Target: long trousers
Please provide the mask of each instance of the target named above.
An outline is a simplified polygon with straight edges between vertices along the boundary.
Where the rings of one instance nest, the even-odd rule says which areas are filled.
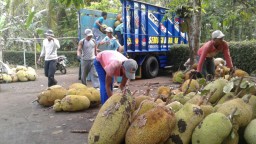
[[[50,61],[45,61],[44,70],[46,78],[47,76],[48,78],[48,87],[52,86],[57,84],[57,82],[54,78],[55,73],[56,69],[57,60],[48,60]]]
[[[87,85],[87,81],[88,75],[90,79],[94,88],[98,88],[99,86],[99,80],[98,75],[93,64],[93,60],[82,60],[81,58],[81,80],[83,84]]]
[[[96,70],[98,74],[100,85],[100,90],[101,104],[103,104],[107,101],[108,97],[106,90],[106,84],[105,86],[106,82],[105,80],[106,78],[106,73],[99,61],[98,62],[95,58],[94,63],[94,65]],[[111,90],[112,92],[113,90],[113,81],[112,79]]]

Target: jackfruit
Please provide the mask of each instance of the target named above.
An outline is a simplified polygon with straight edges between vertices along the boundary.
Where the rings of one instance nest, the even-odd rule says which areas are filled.
[[[171,133],[170,137],[166,143],[167,144],[187,144],[190,142],[192,133],[194,129],[204,117],[204,113],[200,106],[188,103],[186,103],[179,111],[175,113],[176,119],[177,121],[173,130]]]
[[[53,105],[53,109],[57,111],[59,111],[61,109],[63,111],[68,111],[70,112],[83,110],[88,109],[90,105],[90,101],[87,97],[83,96],[75,95],[69,95],[65,96],[62,100],[58,101],[58,100],[56,101],[55,99],[55,104]]]
[[[21,81],[23,82],[28,81],[27,74],[27,72],[23,70],[19,70],[16,74],[20,82]]]
[[[140,103],[140,104],[139,108],[134,111],[132,115],[132,120],[136,119],[137,117],[154,108],[157,106],[157,102],[156,104],[155,102],[151,100],[146,99],[144,100]]]
[[[175,113],[180,110],[183,106],[184,105],[177,101],[173,101],[175,102],[171,102],[171,103],[165,106]]]
[[[157,106],[157,107],[150,110],[136,118],[135,121],[133,121],[131,125],[127,131],[125,138],[125,143],[128,144],[157,144],[165,142],[168,138],[174,126],[176,121],[174,113],[173,113],[166,108],[162,106]]]
[[[212,96],[210,97],[209,102],[211,102],[213,104],[219,100],[225,93],[223,91],[224,86],[226,85],[228,81],[226,79],[220,78],[207,84],[204,88],[204,90],[210,90],[210,92],[214,92],[212,91],[216,90]]]
[[[86,89],[87,87],[87,86],[81,83],[75,83],[71,84],[68,88],[69,89],[73,89],[71,88],[78,89]]]
[[[196,95],[195,92],[191,92],[187,94],[186,93],[185,97],[183,92],[178,94],[173,96],[172,101],[177,101],[181,103],[181,104],[185,104],[187,101],[191,99]]]
[[[6,74],[2,74],[2,78],[4,82],[8,83],[12,82],[12,77],[10,75]]]
[[[256,96],[248,94],[242,97],[242,98],[244,101],[248,99],[249,97],[249,101],[248,104],[252,107],[253,113],[252,119],[255,119],[256,117]]]
[[[251,121],[253,113],[252,111],[252,107],[248,104],[243,101],[242,99],[238,98],[235,99],[227,101],[220,106],[217,110],[217,112],[225,114],[227,116],[231,113],[234,108],[237,108],[236,116],[233,119],[233,121],[239,125],[239,127],[243,127],[245,126]]]
[[[162,97],[160,98],[167,99],[171,92],[170,88],[166,86],[160,86],[157,90],[157,94],[160,96]]]
[[[53,105],[55,100],[58,99],[62,99],[66,96],[67,92],[67,90],[61,86],[59,85],[56,85],[52,86],[41,92],[38,96],[38,103],[44,106],[51,106]]]
[[[229,92],[225,94],[218,102],[218,104],[221,104],[229,100],[235,99],[236,97],[234,92]]]
[[[178,71],[174,73],[173,76],[172,80],[174,83],[178,83],[182,84],[184,81],[185,76],[183,72],[182,71]]]
[[[221,113],[215,112],[217,113],[213,113],[205,117],[196,127],[192,135],[192,144],[221,144],[224,139],[228,136],[232,128],[232,124],[230,120],[227,117],[227,116]]]
[[[36,72],[33,70],[27,70],[29,71],[25,71],[27,72],[27,76],[28,80],[32,81],[36,80],[37,76]]]
[[[199,85],[198,81],[197,81],[193,79],[192,78],[191,83],[190,80],[186,80],[182,85],[181,88],[182,92],[187,92],[188,93],[193,92],[197,92],[199,89],[200,88]],[[188,84],[190,83],[190,85]],[[188,87],[189,85],[189,89]]]
[[[89,132],[88,141],[89,144],[120,144],[123,140],[124,142],[125,134],[126,132],[129,127],[129,122],[130,124],[131,120],[132,111],[134,111],[135,105],[133,96],[130,94],[128,94],[114,93],[102,106],[99,111],[91,128]]]
[[[138,109],[142,101],[147,100],[145,99],[149,100],[152,99],[148,96],[144,95],[139,95],[141,96],[136,96],[135,99],[135,109]]]
[[[233,75],[233,76],[242,77],[248,76],[250,75],[246,72],[240,69],[236,69]]]
[[[247,125],[245,130],[244,133],[244,137],[247,143],[248,144],[255,144],[256,142],[256,119],[253,120]]]

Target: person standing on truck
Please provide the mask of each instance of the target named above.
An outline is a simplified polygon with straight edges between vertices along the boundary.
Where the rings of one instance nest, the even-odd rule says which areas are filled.
[[[121,46],[122,45],[123,46],[124,45],[123,36],[123,23],[119,24],[115,29],[115,35],[117,35],[118,40]]]
[[[97,43],[101,40],[101,36],[102,32],[100,30],[101,27],[103,27],[103,21],[107,19],[107,13],[106,12],[102,12],[101,17],[100,17],[94,22],[92,30],[93,31],[94,39],[95,39]]]
[[[80,60],[81,64],[81,80],[84,85],[87,85],[87,77],[90,71],[90,76],[92,84],[94,88],[98,88],[99,86],[99,81],[97,73],[93,64],[93,60],[95,59],[96,53],[96,43],[94,39],[92,39],[93,34],[91,29],[85,29],[84,33],[85,37],[85,38],[80,40],[78,46],[77,52],[77,56]]]
[[[58,58],[57,53],[57,49],[61,48],[60,47],[59,41],[55,38],[54,37],[53,31],[49,29],[49,30],[46,31],[45,36],[46,34],[46,39],[43,40],[43,46],[41,52],[40,57],[39,57],[37,62],[40,63],[42,57],[45,57],[44,68],[44,72],[46,77],[48,77],[48,87],[52,86],[57,84],[57,82],[55,78],[54,77],[56,69],[57,60]]]
[[[115,50],[115,51],[119,50],[121,46],[117,39],[113,36],[113,29],[111,27],[107,27],[105,31],[106,31],[106,35],[108,35],[100,41],[98,45],[101,46],[99,45],[104,45],[103,48],[103,50]]]
[[[107,100],[108,98],[112,96],[113,86],[113,77],[116,76],[120,76],[123,78],[119,87],[122,91],[124,89],[128,79],[135,79],[135,73],[138,67],[138,65],[136,61],[135,60],[126,58],[124,55],[119,52],[111,50],[106,50],[101,52],[99,52],[94,61],[95,68],[99,76],[100,85],[100,89],[101,103],[104,104]]]
[[[223,40],[223,39],[225,35],[219,30],[217,30],[212,33],[212,40],[211,40],[207,42],[199,49],[197,53],[199,57],[199,61],[198,63],[197,70],[198,74],[201,73],[202,73],[204,77],[208,76],[209,74],[213,76],[214,76],[215,72],[215,70],[214,57],[220,52],[222,52],[226,61],[227,67],[229,67],[231,71],[233,68],[232,60],[230,54],[229,47],[226,41]]]

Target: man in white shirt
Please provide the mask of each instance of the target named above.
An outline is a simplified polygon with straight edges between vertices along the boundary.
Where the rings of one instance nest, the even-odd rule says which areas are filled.
[[[52,86],[57,84],[57,82],[54,77],[54,76],[56,69],[57,60],[58,58],[57,53],[57,49],[61,48],[60,47],[59,41],[55,38],[52,30],[46,30],[48,31],[44,34],[46,35],[46,39],[43,40],[43,45],[40,56],[38,60],[38,63],[40,63],[42,57],[46,57],[43,59],[45,60],[44,67],[45,76],[48,77],[48,87]]]

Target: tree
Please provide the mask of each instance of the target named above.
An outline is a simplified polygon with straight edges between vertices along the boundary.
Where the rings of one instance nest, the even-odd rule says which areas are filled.
[[[188,42],[190,50],[190,65],[192,66],[194,63],[195,53],[199,48],[200,41],[201,25],[201,20],[202,4],[201,0],[174,0],[170,3],[169,8],[170,6],[170,13],[176,13],[176,17],[181,18],[184,20],[183,26],[183,28],[185,27],[188,29],[184,30],[188,33]]]

